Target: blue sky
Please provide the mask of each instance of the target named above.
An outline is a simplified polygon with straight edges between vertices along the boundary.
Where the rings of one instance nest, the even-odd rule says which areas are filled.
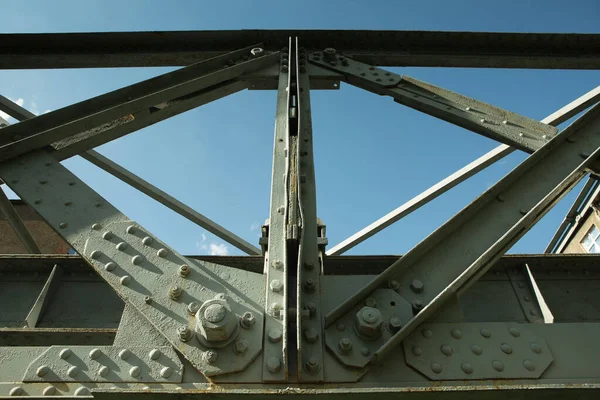
[[[2,1],[2,32],[54,32],[305,28],[310,29],[376,29],[599,33],[600,1],[578,1],[575,6],[561,1],[501,1],[427,1],[210,1]],[[329,241],[332,246],[496,146],[494,141],[404,107],[386,99],[343,84],[341,90],[312,92],[314,141],[319,216],[327,224]],[[257,243],[261,223],[268,217],[275,91],[246,91],[204,106],[96,149],[252,243]],[[537,119],[542,118],[600,84],[600,71],[397,68],[393,72],[405,74]],[[168,68],[0,71],[0,93],[22,103],[25,107],[39,114],[172,70]],[[76,156],[64,164],[130,217],[185,254],[240,254],[236,249]],[[352,250],[349,254],[403,254],[522,161],[525,154],[515,153]],[[510,251],[517,254],[542,252],[573,199],[571,193]]]

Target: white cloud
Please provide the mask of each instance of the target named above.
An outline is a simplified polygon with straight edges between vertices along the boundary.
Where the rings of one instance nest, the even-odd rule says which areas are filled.
[[[203,233],[202,234],[202,242],[205,242],[207,239],[206,235]]]
[[[45,114],[50,112],[53,110],[48,109],[44,111],[43,114]]]
[[[39,115],[39,110],[36,102],[34,101],[32,101],[31,104],[31,108],[30,110],[33,114],[38,115]]]
[[[210,243],[210,255],[214,255],[225,256],[229,254],[229,251],[226,245],[222,243],[218,244],[214,243]]]
[[[261,225],[260,224],[259,222],[253,222],[250,227],[250,230],[253,231],[259,229]]]

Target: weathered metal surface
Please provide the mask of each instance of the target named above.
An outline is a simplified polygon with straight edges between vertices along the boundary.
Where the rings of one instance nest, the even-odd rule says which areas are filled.
[[[327,47],[333,47],[356,58],[360,61],[376,65],[502,68],[545,68],[594,69],[600,68],[600,34],[465,32],[366,30],[233,30],[225,31],[106,32],[93,33],[11,34],[0,34],[0,68],[11,69],[44,68],[80,68],[189,65],[255,43],[264,43],[267,49],[278,50],[286,46],[289,37],[297,35],[308,50],[321,50]]]

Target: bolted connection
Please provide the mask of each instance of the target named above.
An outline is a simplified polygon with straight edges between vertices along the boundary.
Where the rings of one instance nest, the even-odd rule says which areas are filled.
[[[359,336],[360,336],[366,339],[376,339],[381,333],[383,325],[383,319],[379,310],[372,307],[365,306],[358,311],[355,316],[355,328]]]
[[[250,312],[245,312],[241,318],[240,319],[240,325],[245,329],[250,329],[255,323],[255,319],[254,315]]]
[[[169,297],[173,300],[175,300],[179,298],[183,292],[183,289],[179,286],[172,286],[169,290]]]
[[[220,342],[228,340],[234,333],[237,328],[237,319],[226,299],[218,294],[217,298],[204,302],[200,307],[196,314],[196,331],[199,337],[209,342]]]
[[[187,326],[182,326],[178,328],[178,335],[179,339],[183,342],[187,342],[189,340],[193,337],[193,331]]]

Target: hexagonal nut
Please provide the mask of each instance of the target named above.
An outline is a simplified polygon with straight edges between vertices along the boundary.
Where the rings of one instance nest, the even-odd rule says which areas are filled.
[[[237,317],[236,317],[227,301],[223,299],[218,298],[204,302],[196,314],[196,332],[205,340],[211,342],[220,342],[228,340],[234,333],[238,325]]]
[[[383,317],[378,309],[371,307],[365,306],[358,311],[355,316],[355,328],[359,336],[368,339],[378,338],[381,333],[383,325]]]

